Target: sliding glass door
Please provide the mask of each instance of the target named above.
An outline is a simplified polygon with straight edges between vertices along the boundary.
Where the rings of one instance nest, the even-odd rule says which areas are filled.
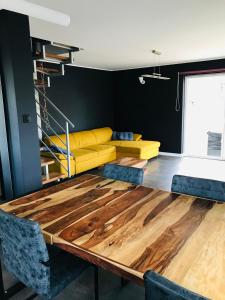
[[[224,159],[225,157],[224,153],[225,151],[224,142],[225,120],[225,76],[224,72],[219,74],[197,75],[185,77],[185,90],[184,113],[184,124],[183,147],[183,151],[186,156],[209,158]]]

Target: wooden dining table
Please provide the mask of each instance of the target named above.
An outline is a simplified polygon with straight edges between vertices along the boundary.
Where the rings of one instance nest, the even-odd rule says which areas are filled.
[[[39,223],[46,241],[109,271],[139,284],[143,284],[143,275],[148,270],[154,270],[174,282],[192,291],[214,300],[225,300],[225,204],[192,196],[178,194],[115,180],[104,178],[100,176],[86,174],[76,178],[4,204],[0,208],[19,217],[30,219]]]

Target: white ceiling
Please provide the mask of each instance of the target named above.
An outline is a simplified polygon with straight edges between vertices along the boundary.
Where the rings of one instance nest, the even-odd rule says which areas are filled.
[[[63,0],[30,0],[28,1],[61,11],[71,16],[71,23],[69,27],[63,27],[35,19],[30,20],[32,36],[69,44],[84,48],[84,51],[77,54],[77,64],[82,66],[112,70],[151,66],[155,64],[154,57],[151,53],[150,49],[158,49],[162,51],[161,64],[169,64],[220,58],[225,58],[225,0]]]

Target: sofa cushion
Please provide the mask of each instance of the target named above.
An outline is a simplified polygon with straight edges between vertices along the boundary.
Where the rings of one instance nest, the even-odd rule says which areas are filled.
[[[74,155],[75,162],[81,162],[83,161],[95,159],[98,155],[96,151],[92,151],[87,149],[76,149],[72,150],[72,151]]]
[[[85,148],[87,146],[93,145],[97,143],[96,137],[92,131],[83,131],[79,132],[71,133],[74,138],[76,145],[77,146],[73,149],[81,148]],[[71,147],[73,150],[72,144]]]
[[[56,157],[60,160],[67,160],[67,155],[59,153],[54,153],[55,157]],[[46,157],[53,158],[54,160],[54,157],[51,152],[42,151],[41,154],[41,156]],[[73,161],[74,159],[74,154],[71,152],[73,155],[70,156],[70,160]]]
[[[100,128],[92,130],[90,131],[95,135],[96,141],[95,145],[96,144],[104,144],[111,140],[112,136],[112,129],[108,127],[104,127],[106,128]]]
[[[114,152],[116,152],[116,150],[115,146],[109,145],[94,145],[87,147],[84,149],[93,150],[91,151],[95,151],[99,154],[97,155],[102,155]]]
[[[41,148],[41,152],[50,152],[51,154],[51,151],[55,153],[60,153],[58,154],[62,153],[60,154],[64,155],[62,154],[67,155],[67,149],[62,148],[58,146],[52,145],[47,146],[49,147],[43,147]],[[73,156],[73,154],[71,151],[69,155],[72,156]]]
[[[70,148],[73,149],[85,148],[87,146],[103,143],[107,142],[111,139],[112,131],[110,128],[99,128],[101,129],[97,129],[88,131],[82,131],[78,132],[70,133],[69,137],[70,143]],[[54,144],[62,148],[66,149],[66,134],[61,134],[63,135],[59,135],[61,139],[61,140],[56,136],[50,136],[51,140],[50,142],[48,138],[44,141],[49,145],[54,145]]]
[[[106,144],[116,146],[118,152],[127,152],[137,154],[139,154],[143,152],[147,152],[155,148],[159,148],[160,144],[159,142],[155,141],[111,141]]]
[[[66,149],[66,134],[63,134],[59,135],[59,137],[55,135],[49,137],[51,138],[50,139],[46,138],[44,140],[47,145],[56,146],[54,145],[58,146],[63,149]],[[79,140],[77,140],[74,133],[70,133],[72,134],[69,134],[70,148],[73,149],[79,148]]]

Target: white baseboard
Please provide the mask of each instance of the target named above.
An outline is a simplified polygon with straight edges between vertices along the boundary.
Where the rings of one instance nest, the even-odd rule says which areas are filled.
[[[159,152],[159,155],[165,156],[178,157],[182,157],[185,155],[177,153],[163,152]]]

